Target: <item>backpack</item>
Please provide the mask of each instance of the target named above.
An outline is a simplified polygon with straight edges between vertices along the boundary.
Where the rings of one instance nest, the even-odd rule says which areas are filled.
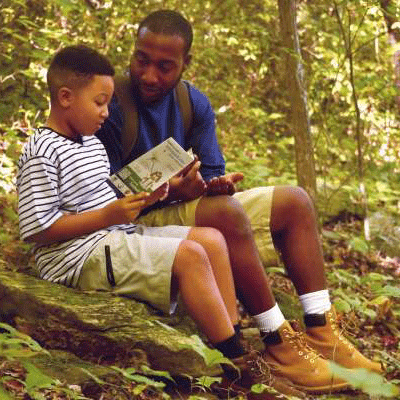
[[[136,104],[131,94],[131,81],[129,77],[125,76],[117,76],[115,79],[115,93],[122,108],[124,119],[124,125],[121,134],[121,143],[123,151],[123,161],[126,161],[130,154],[137,140],[138,134],[138,116]],[[184,131],[185,137],[191,131],[193,120],[193,109],[187,84],[180,80],[174,89],[174,96],[177,100],[183,121]]]

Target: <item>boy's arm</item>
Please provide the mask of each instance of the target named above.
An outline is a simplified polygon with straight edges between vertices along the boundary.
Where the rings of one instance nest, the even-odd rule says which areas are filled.
[[[118,224],[123,224],[133,222],[137,217],[142,209],[148,204],[149,193],[140,193],[133,195],[129,195],[121,199],[113,201],[103,208],[95,210],[83,212],[79,214],[65,214],[54,222],[51,226],[46,229],[27,238],[26,241],[34,242],[41,245],[64,241],[87,234]]]

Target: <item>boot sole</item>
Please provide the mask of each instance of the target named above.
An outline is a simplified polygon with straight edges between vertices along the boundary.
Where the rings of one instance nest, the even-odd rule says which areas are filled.
[[[318,387],[307,387],[292,383],[293,387],[304,392],[306,392],[312,394],[324,394],[334,392],[344,391],[349,389],[351,388],[349,384],[345,382],[339,384],[322,386]]]

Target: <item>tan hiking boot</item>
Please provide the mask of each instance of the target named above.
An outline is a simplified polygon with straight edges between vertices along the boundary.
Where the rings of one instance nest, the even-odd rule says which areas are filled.
[[[332,305],[331,309],[322,315],[305,315],[306,332],[305,337],[308,344],[326,358],[335,362],[338,364],[347,368],[364,368],[373,372],[379,373],[383,373],[381,365],[368,359],[359,352],[345,337],[338,326],[335,308]]]
[[[347,383],[341,379],[332,375],[329,366],[329,362],[308,346],[304,338],[304,334],[299,332],[294,331],[288,321],[285,321],[278,330],[263,337],[266,348],[263,353],[263,357],[270,367],[272,374],[285,378],[291,382],[298,389],[310,393],[322,393],[333,392],[345,389],[349,387]]]
[[[249,400],[269,400],[276,399],[276,395],[272,391],[267,389],[261,393],[255,393],[251,392],[251,386],[258,384],[262,384],[271,387],[280,393],[302,399],[306,398],[306,394],[294,388],[288,380],[271,375],[270,368],[259,352],[251,350],[243,356],[231,360],[237,369],[225,364],[222,366],[225,372],[223,381],[219,389],[223,388],[225,395],[220,397],[232,397],[232,395],[243,395]]]

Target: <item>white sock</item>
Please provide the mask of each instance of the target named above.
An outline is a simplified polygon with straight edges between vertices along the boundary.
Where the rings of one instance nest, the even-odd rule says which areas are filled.
[[[285,319],[277,303],[272,308],[257,315],[253,316],[256,321],[259,329],[263,332],[271,332],[275,331],[284,323]]]
[[[302,305],[305,314],[323,314],[331,308],[331,304],[328,290],[322,290],[314,292],[308,293],[299,296],[299,299]]]

